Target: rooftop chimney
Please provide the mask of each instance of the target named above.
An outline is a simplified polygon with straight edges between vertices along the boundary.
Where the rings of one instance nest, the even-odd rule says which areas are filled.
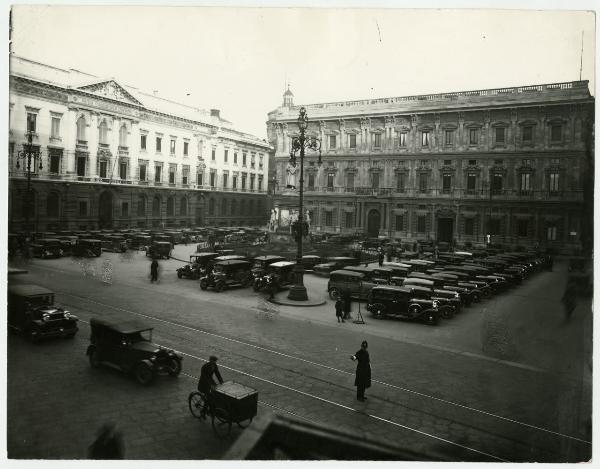
[[[218,109],[210,109],[210,114],[212,117],[216,117],[220,119],[220,110]]]

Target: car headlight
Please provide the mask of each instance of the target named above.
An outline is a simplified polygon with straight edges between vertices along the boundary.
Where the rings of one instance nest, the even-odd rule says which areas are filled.
[[[152,362],[153,362],[155,361],[157,357],[154,355],[152,356],[148,359]]]
[[[42,320],[44,321],[48,321],[50,317],[49,313],[44,313],[42,316]]]
[[[433,308],[437,309],[439,306],[439,301],[437,300],[433,300]]]
[[[51,255],[51,252],[48,250],[46,250],[45,253],[47,255]]]
[[[71,314],[69,311],[64,311],[64,318],[67,319],[71,318],[72,315]]]
[[[455,298],[460,298],[460,296],[458,292],[455,292],[454,295]]]

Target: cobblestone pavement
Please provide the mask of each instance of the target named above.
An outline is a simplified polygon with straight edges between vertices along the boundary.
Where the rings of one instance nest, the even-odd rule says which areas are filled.
[[[581,460],[590,452],[587,444],[555,435],[560,432],[586,441],[590,438],[587,418],[591,409],[590,324],[589,304],[580,304],[572,320],[566,323],[558,301],[565,276],[560,262],[553,273],[541,273],[517,289],[470,309],[435,329],[419,324],[367,320],[367,325],[337,324],[329,301],[325,307],[299,309],[280,307],[267,316],[256,311],[262,297],[240,290],[220,294],[199,291],[195,282],[174,279],[175,260],[162,263],[161,284],[150,286],[147,279],[149,267],[140,257],[124,263],[113,257],[112,284],[89,273],[90,268],[64,259],[50,262],[34,261],[29,267],[31,274],[19,276],[18,282],[36,282],[57,290],[57,299],[82,318],[80,334],[72,341],[54,341],[32,346],[17,335],[8,337],[8,453],[10,458],[83,458],[97,428],[106,420],[115,421],[125,434],[128,459],[202,459],[221,458],[233,440],[216,440],[208,423],[192,419],[186,404],[187,394],[194,389],[202,359],[215,352],[226,379],[235,379],[259,390],[260,412],[286,412],[384,441],[448,455],[457,460],[490,460],[483,452],[510,460]],[[155,341],[185,353],[184,372],[178,379],[161,379],[151,388],[143,388],[114,370],[89,368],[85,355],[89,332],[86,322],[92,316],[121,317],[144,313],[155,329]],[[353,365],[349,358],[364,337],[370,342],[374,382],[365,405],[354,401]],[[326,281],[306,275],[309,291],[323,292]],[[508,345],[490,347],[483,341],[497,334],[492,343]],[[405,426],[436,436],[438,440],[410,431]],[[501,415],[502,420],[461,406]],[[556,433],[535,431],[532,426],[546,428]],[[53,418],[39,418],[51,408]],[[478,449],[476,454],[457,445]],[[513,419],[531,426],[517,425]]]

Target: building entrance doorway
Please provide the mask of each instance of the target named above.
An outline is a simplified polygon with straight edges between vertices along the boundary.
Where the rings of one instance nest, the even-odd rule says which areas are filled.
[[[381,217],[379,211],[375,209],[373,209],[368,212],[367,223],[367,232],[369,237],[375,238],[379,236],[380,225]]]
[[[112,228],[113,220],[113,197],[112,192],[106,191],[100,195],[99,204],[99,228],[102,229]]]
[[[437,242],[444,242],[451,243],[453,239],[453,224],[454,220],[451,218],[438,218],[438,223]]]

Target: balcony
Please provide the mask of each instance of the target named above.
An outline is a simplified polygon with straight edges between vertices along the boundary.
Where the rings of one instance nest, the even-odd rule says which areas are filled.
[[[122,157],[126,157],[129,156],[128,147],[126,146],[119,146],[118,149],[118,155]]]
[[[87,151],[88,147],[88,142],[85,140],[77,140],[76,143],[76,149],[79,150],[83,150]]]

